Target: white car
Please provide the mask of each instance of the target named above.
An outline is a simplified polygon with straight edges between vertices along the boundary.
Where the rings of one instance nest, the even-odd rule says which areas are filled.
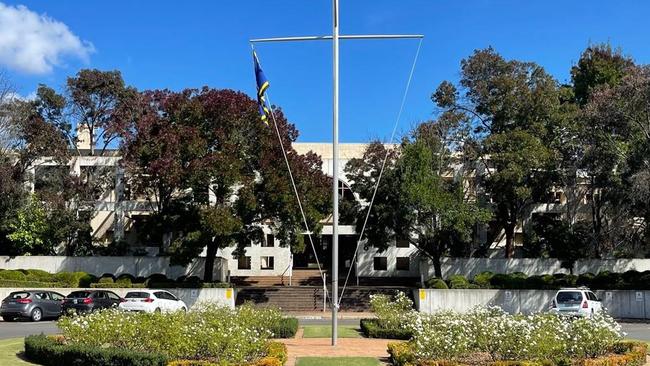
[[[586,288],[566,288],[558,291],[555,296],[550,305],[550,311],[559,314],[573,316],[591,317],[595,314],[603,310],[602,303],[592,291]]]
[[[164,290],[140,290],[128,292],[125,296],[123,302],[119,303],[119,308],[126,311],[157,312],[187,311],[187,305],[182,301],[169,292]]]

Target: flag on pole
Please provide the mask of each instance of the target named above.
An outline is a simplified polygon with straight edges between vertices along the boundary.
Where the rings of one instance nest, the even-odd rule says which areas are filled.
[[[269,86],[270,85],[259,63],[259,61],[255,51],[253,49],[253,53],[255,72],[257,88],[257,100],[259,109],[260,117],[263,122],[268,125],[268,118],[270,111],[266,105],[265,97],[265,93]]]

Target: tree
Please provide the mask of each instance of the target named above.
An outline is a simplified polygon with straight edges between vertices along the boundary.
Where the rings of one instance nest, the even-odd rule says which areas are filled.
[[[473,133],[477,148],[477,158],[484,165],[486,189],[494,203],[495,220],[505,232],[506,240],[505,256],[510,258],[514,253],[514,234],[516,226],[521,224],[527,209],[536,198],[549,190],[552,182],[548,174],[552,171],[552,152],[546,143],[549,123],[556,118],[560,103],[557,82],[535,63],[505,60],[491,48],[475,51],[471,57],[461,62],[460,90],[465,93],[461,96],[457,86],[443,81],[434,95],[434,100],[443,111],[460,115],[474,127]]]
[[[418,248],[419,252],[432,260],[437,278],[442,276],[440,258],[449,254],[451,250],[471,241],[474,228],[489,219],[489,212],[478,207],[475,197],[469,191],[475,183],[470,179],[471,169],[465,165],[465,171],[455,171],[460,155],[453,152],[462,145],[460,138],[464,131],[459,120],[448,114],[436,121],[423,123],[415,130],[410,138],[403,141],[398,151],[389,152],[386,170],[380,183],[366,231],[367,242],[384,251],[393,239],[405,239]],[[353,189],[367,201],[371,199],[385,153],[385,147],[377,142],[368,147],[362,159],[352,159],[346,167]],[[363,225],[368,208],[360,208],[357,227]]]
[[[132,179],[133,192],[150,197],[166,233],[172,244],[170,249],[177,261],[188,262],[206,248],[205,281],[211,281],[213,263],[218,249],[236,245],[238,254],[243,254],[248,243],[262,238],[261,225],[270,225],[275,231],[282,244],[297,250],[304,248],[302,222],[285,167],[277,165],[282,159],[275,132],[259,121],[256,103],[243,93],[227,90],[204,89],[198,90],[187,90],[177,93],[166,91],[144,92],[140,101],[138,117],[123,130],[123,164]],[[291,149],[291,142],[297,138],[297,131],[286,120],[280,110],[275,110],[276,119],[301,195],[307,218],[314,229],[318,230],[318,223],[325,215],[326,200],[327,180],[321,172],[320,160],[313,154],[301,156]]]
[[[648,159],[650,148],[650,72],[647,67],[634,67],[627,70],[627,74],[616,86],[602,85],[594,90],[588,103],[585,107],[583,116],[590,127],[590,133],[585,138],[587,149],[585,165],[591,176],[593,230],[596,241],[596,252],[599,256],[604,254],[635,255],[642,249],[632,244],[639,242],[648,242],[647,229],[649,220],[647,188],[650,184],[650,163]]]
[[[615,86],[623,79],[630,67],[634,65],[632,59],[623,55],[620,49],[613,50],[610,44],[597,44],[588,46],[582,54],[577,64],[571,68],[571,74],[576,101],[581,105],[585,105],[588,101],[591,94],[597,86],[604,85]]]

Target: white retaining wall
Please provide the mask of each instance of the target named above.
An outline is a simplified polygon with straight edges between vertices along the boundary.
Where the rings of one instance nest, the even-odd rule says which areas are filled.
[[[69,272],[82,271],[99,276],[105,273],[117,275],[126,273],[137,277],[139,276],[146,277],[152,274],[159,273],[164,274],[169,278],[175,279],[182,275],[203,277],[205,262],[205,258],[198,258],[186,266],[171,266],[169,257],[120,256],[73,257],[65,256],[20,256],[14,257],[0,256],[0,269],[40,269],[53,273],[65,271]],[[228,264],[225,258],[215,257],[213,280],[227,283],[228,279]]]
[[[204,303],[208,303],[231,308],[235,308],[236,291],[232,288],[172,288],[170,289],[163,289],[172,293],[180,299],[183,300],[190,309],[198,304]],[[85,290],[98,290],[98,288],[87,289],[81,288],[45,288],[41,290],[44,290],[57,292],[63,295],[67,295],[74,291]],[[128,292],[142,290],[135,288],[109,288],[104,290],[112,291],[122,297]],[[0,299],[4,299],[12,292],[26,290],[19,288],[0,288]]]
[[[429,313],[439,310],[451,310],[461,312],[466,312],[477,306],[498,306],[512,314],[520,313],[527,314],[547,311],[556,291],[552,290],[490,290],[456,289],[441,290],[435,289],[420,289],[414,291],[415,306],[418,311]],[[650,291],[617,290],[609,291],[594,291],[601,300],[610,315],[616,318],[645,319],[650,319]]]
[[[471,278],[478,273],[489,271],[496,273],[507,273],[522,272],[529,276],[560,273],[570,273],[567,269],[561,267],[561,261],[554,259],[516,258],[507,259],[503,258],[442,258],[441,267],[443,278],[458,274]],[[630,270],[644,271],[650,269],[650,259],[610,259],[600,260],[594,259],[592,260],[579,260],[574,264],[573,273],[580,274],[589,272],[594,273],[607,270],[621,273]],[[435,276],[434,268],[430,261],[423,260],[420,264],[420,271],[425,280]]]

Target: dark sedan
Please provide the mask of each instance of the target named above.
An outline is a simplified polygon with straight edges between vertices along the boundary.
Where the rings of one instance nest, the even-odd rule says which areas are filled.
[[[62,303],[64,296],[56,292],[40,290],[25,290],[10,293],[2,302],[0,309],[0,314],[5,321],[13,321],[18,318],[27,318],[33,321],[39,321],[45,318],[57,318],[61,315],[62,309]]]
[[[87,291],[75,291],[69,294],[63,301],[63,313],[67,313],[71,311],[76,313],[83,312],[90,312],[101,309],[116,308],[123,299],[112,291],[100,290],[89,290]]]

